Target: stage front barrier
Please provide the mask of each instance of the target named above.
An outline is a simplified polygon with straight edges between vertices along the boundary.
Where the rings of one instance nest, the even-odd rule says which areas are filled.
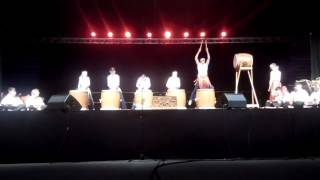
[[[196,104],[196,108],[199,109],[214,109],[215,107],[216,102],[215,93],[214,89],[198,89],[196,93],[196,100],[195,98]]]
[[[176,97],[177,101],[177,109],[186,109],[186,93],[184,89],[177,89],[175,90],[168,90],[166,94],[166,96],[172,96]]]
[[[133,106],[135,106],[135,109],[152,109],[153,92],[150,90],[146,90],[140,91],[142,90],[137,90],[134,95],[134,99]]]
[[[81,110],[88,110],[89,100],[89,95],[87,90],[70,90],[69,93],[69,95],[73,96],[80,104],[81,106]]]
[[[120,106],[120,92],[116,90],[102,90],[101,95],[101,110],[119,110]]]

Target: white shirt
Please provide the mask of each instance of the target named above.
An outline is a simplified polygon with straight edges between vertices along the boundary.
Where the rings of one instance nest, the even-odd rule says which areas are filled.
[[[283,93],[282,102],[292,102],[293,100],[292,94],[289,93],[289,92],[285,92]]]
[[[44,105],[45,107],[45,104],[43,100],[43,98],[38,96],[38,97],[31,96],[24,102],[26,102],[26,106],[29,107],[33,107],[39,109],[43,107]]]
[[[180,87],[180,78],[178,77],[171,77],[173,76],[169,77],[167,81],[166,86],[168,89],[179,89]]]
[[[320,91],[315,91],[311,93],[310,97],[310,101],[318,103],[320,102]]]
[[[78,90],[88,90],[90,86],[90,78],[88,76],[82,77],[84,76],[80,76],[79,79],[78,86]]]
[[[307,91],[303,89],[302,90],[294,91],[291,93],[291,95],[293,99],[294,102],[309,102],[309,95]]]
[[[117,74],[110,74],[109,76],[108,74],[107,80],[107,84],[109,89],[114,90],[118,90],[118,89],[120,85],[120,76]]]
[[[23,105],[24,104],[22,100],[18,97],[14,96],[16,97],[14,97],[7,95],[2,99],[2,100],[0,104],[3,105],[8,105],[16,107],[20,105]]]
[[[270,73],[270,82],[277,81],[281,82],[281,72],[278,70],[272,70]]]
[[[139,77],[137,81],[136,86],[138,89],[146,89],[146,90],[150,88],[151,86],[150,78],[148,77]]]
[[[207,76],[208,74],[208,64],[204,63],[206,64],[198,63],[197,62],[198,77],[201,76]]]

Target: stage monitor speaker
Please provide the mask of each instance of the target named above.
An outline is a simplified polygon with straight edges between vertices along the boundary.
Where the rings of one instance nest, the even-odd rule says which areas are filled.
[[[246,99],[243,94],[226,93],[224,93],[227,108],[246,108],[247,103]]]
[[[47,110],[80,110],[81,108],[81,106],[79,102],[73,97],[72,96],[63,94],[64,95],[53,95],[49,98],[47,106]]]

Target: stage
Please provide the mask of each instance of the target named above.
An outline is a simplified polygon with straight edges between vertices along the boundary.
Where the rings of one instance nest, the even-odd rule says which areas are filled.
[[[136,111],[130,110],[108,111],[53,111],[31,112],[0,112],[0,135],[1,163],[32,163],[97,161],[139,159],[196,159],[251,158],[295,158],[319,156],[320,150],[319,142],[320,138],[320,109],[224,109],[204,110],[188,109],[186,110],[154,110]]]

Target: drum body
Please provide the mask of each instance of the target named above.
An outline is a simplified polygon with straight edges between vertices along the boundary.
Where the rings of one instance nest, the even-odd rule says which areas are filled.
[[[253,56],[251,54],[245,53],[237,53],[239,54],[235,54],[234,57],[233,62],[233,66],[235,69],[239,69],[240,67],[251,68],[252,68],[253,64]]]
[[[87,90],[70,90],[69,93],[69,95],[73,96],[79,103],[81,106],[81,110],[88,110],[89,100],[89,95]]]
[[[146,90],[142,91],[138,90],[135,93],[134,99],[134,103],[135,109],[151,109],[152,105],[153,93],[151,90]]]
[[[196,108],[201,109],[214,109],[215,107],[216,101],[214,89],[198,89],[196,93]]]
[[[171,90],[169,88],[166,94],[166,96],[172,96],[176,97],[177,101],[177,109],[186,109],[186,94],[184,89],[181,89]]]
[[[101,110],[119,110],[120,106],[120,92],[117,90],[102,90],[101,95]]]

